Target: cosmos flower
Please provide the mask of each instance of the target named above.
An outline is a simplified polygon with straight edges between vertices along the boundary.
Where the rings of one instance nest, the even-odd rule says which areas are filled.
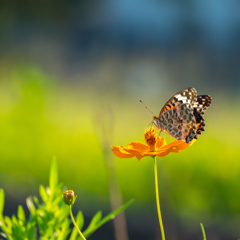
[[[140,161],[142,157],[149,156],[153,157],[154,156],[164,157],[165,156],[172,152],[177,153],[185,149],[191,145],[195,142],[195,139],[188,143],[182,140],[175,141],[171,143],[167,144],[166,145],[166,141],[164,137],[157,136],[157,130],[152,127],[149,127],[144,133],[144,137],[147,144],[142,143],[137,141],[135,142],[131,142],[127,147],[123,146],[112,146],[112,151],[114,155],[120,158],[130,158],[135,157]]]

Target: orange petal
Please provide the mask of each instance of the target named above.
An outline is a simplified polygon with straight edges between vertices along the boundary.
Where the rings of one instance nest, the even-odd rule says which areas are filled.
[[[140,154],[143,156],[152,156],[150,157],[154,156],[158,154],[158,152],[145,152],[144,154],[144,152]]]
[[[194,139],[190,142],[190,147],[194,142],[195,144],[196,139]]]
[[[181,144],[179,140],[179,143],[178,145],[179,151],[181,151],[192,145],[196,140],[197,139],[193,139],[191,142],[187,143],[184,141],[183,140]]]
[[[161,137],[163,138],[158,137],[158,142],[157,140],[156,148],[159,149],[164,146],[166,145],[166,141],[164,137]]]
[[[168,151],[170,152],[174,152],[178,153],[180,151],[178,146],[172,146],[171,149],[170,147]]]
[[[179,147],[180,144],[183,148],[184,146],[184,149],[190,145],[190,143],[187,144],[186,142],[182,140],[177,140],[179,141],[175,141],[166,145],[161,148],[161,150],[165,150],[170,149],[170,148],[175,146]]]
[[[182,143],[178,145],[178,147],[179,151],[181,151],[185,149],[191,145],[191,143]]]
[[[144,156],[141,154],[139,154],[136,156],[138,160],[138,163]]]
[[[123,150],[121,146],[120,147],[112,146],[112,151],[114,154],[116,156],[120,158],[130,158],[136,156],[136,154],[130,153],[127,152]]]
[[[178,146],[173,146],[165,150],[161,151],[157,154],[157,156],[162,157],[166,156],[167,155],[171,152],[179,153],[177,152],[181,151]]]
[[[163,157],[169,154],[171,152],[167,150],[162,152],[161,152],[156,155],[159,157]]]
[[[127,146],[133,148],[134,149],[145,150],[149,150],[149,146],[146,145],[142,143],[137,141],[138,142],[132,142]]]
[[[140,149],[134,149],[130,147],[128,147],[120,146],[119,150],[124,153],[128,153],[136,155],[142,152],[144,151]]]

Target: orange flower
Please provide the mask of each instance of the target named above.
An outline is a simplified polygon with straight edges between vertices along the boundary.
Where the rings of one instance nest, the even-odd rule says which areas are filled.
[[[139,162],[141,158],[145,156],[156,156],[163,157],[172,152],[178,153],[178,152],[183,150],[194,143],[195,139],[188,143],[182,140],[175,141],[167,145],[164,137],[157,136],[157,130],[156,130],[152,127],[151,127],[145,131],[144,135],[147,145],[144,144],[140,142],[132,142],[126,147],[122,146],[116,147],[118,146],[112,146],[112,151],[115,155],[116,156],[120,158],[128,158],[135,157],[135,155]]]

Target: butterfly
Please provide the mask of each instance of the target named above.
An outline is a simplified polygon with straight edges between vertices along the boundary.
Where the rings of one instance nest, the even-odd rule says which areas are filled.
[[[201,95],[197,96],[197,92],[195,88],[190,87],[190,88],[185,89],[178,92],[164,105],[158,116],[153,116],[153,122],[160,131],[163,131],[169,134],[174,138],[178,140],[184,140],[188,143],[194,139],[198,139],[198,136],[201,135],[202,131],[205,131],[205,125],[204,114],[206,110],[212,103],[212,98],[208,95]]]

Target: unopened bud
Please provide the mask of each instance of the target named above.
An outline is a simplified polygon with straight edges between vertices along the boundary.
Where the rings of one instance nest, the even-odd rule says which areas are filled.
[[[72,205],[75,201],[76,197],[73,190],[67,190],[69,191],[65,191],[63,194],[63,198],[64,202],[68,205]]]

